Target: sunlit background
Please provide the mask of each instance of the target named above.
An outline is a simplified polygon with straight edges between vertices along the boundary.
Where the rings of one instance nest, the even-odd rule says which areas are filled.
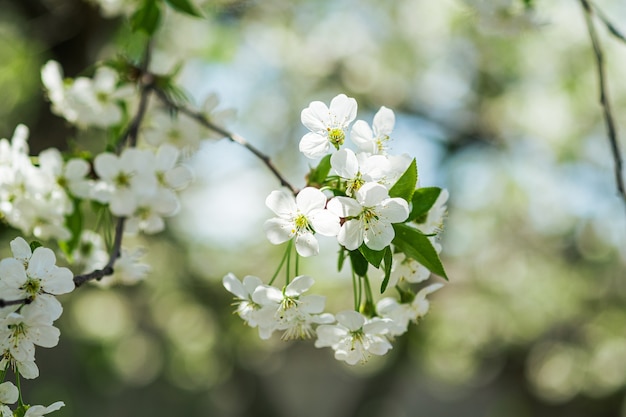
[[[433,296],[430,314],[395,344],[389,355],[352,368],[335,361],[330,349],[316,350],[310,342],[262,341],[232,313],[231,297],[220,285],[224,274],[271,276],[283,251],[266,241],[261,225],[271,215],[263,200],[279,183],[259,160],[232,142],[207,140],[192,162],[197,180],[184,194],[183,212],[169,222],[168,232],[137,241],[149,248],[145,259],[153,269],[148,279],[135,287],[106,289],[87,286],[64,298],[60,347],[36,351],[42,377],[24,387],[42,404],[62,399],[67,406],[55,415],[102,417],[149,416],[389,417],[498,416],[626,416],[626,209],[617,195],[613,162],[598,99],[597,74],[580,3],[570,0],[537,0],[536,26],[496,28],[461,0],[213,1],[203,2],[204,20],[169,13],[157,39],[152,70],[163,73],[184,62],[179,79],[193,103],[200,104],[211,92],[220,95],[222,108],[236,108],[237,116],[227,125],[264,151],[295,186],[302,187],[309,163],[296,149],[304,130],[299,112],[315,99],[327,102],[339,92],[357,98],[360,118],[368,121],[382,104],[396,111],[393,151],[416,156],[422,186],[446,187],[450,194],[441,255],[451,281]],[[39,80],[39,68],[49,59],[60,60],[68,76],[75,76],[95,61],[138,49],[123,17],[102,18],[96,5],[75,0],[0,0],[0,137],[10,137],[18,122],[31,126],[31,150],[64,145],[68,137],[87,143],[99,139],[102,132],[77,132],[49,112]],[[618,131],[626,133],[626,47],[598,26],[607,61],[607,75]],[[302,264],[318,286],[342,295],[327,301],[333,307],[350,307],[349,277],[335,270],[334,247],[328,240],[320,257]],[[626,4],[621,0],[596,0],[621,30],[626,32]],[[18,232],[5,229],[1,237],[7,242]]]

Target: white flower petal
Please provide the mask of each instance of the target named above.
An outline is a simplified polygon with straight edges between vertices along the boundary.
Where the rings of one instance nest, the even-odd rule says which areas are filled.
[[[297,211],[296,202],[292,194],[284,190],[275,190],[270,193],[266,199],[265,203],[267,207],[271,209],[274,213],[281,217],[286,218],[291,218]]]
[[[355,311],[351,310],[346,310],[336,314],[336,318],[339,323],[344,326],[351,331],[356,331],[362,328],[365,323],[365,319],[363,315]]]
[[[286,287],[285,291],[285,295],[291,297],[299,295],[307,291],[314,284],[314,280],[310,276],[302,275],[297,277]]]
[[[312,101],[307,109],[301,111],[301,123],[312,132],[322,134],[330,124],[329,108],[322,102],[318,101]]]
[[[303,136],[299,144],[299,151],[303,153],[307,158],[312,159],[316,159],[321,157],[328,153],[330,147],[330,143],[327,137],[321,135],[316,133],[308,133]]]
[[[285,242],[292,238],[296,233],[293,222],[280,218],[275,218],[267,220],[264,224],[264,230],[265,230],[267,239],[273,244],[280,244]]]
[[[316,188],[312,187],[306,187],[300,191],[296,197],[296,204],[298,209],[305,215],[309,213],[314,210],[323,209],[326,205],[327,199],[323,192]]]
[[[336,172],[340,177],[344,178],[351,179],[355,177],[359,171],[359,164],[356,156],[354,152],[349,149],[345,148],[338,151],[331,156],[331,166]]]
[[[316,256],[319,252],[319,244],[316,238],[311,232],[307,231],[302,231],[296,235],[295,241],[296,249],[298,254],[304,257]]]
[[[335,214],[328,210],[318,210],[310,215],[309,219],[316,233],[326,236],[336,236],[340,229],[340,221],[339,217]]]

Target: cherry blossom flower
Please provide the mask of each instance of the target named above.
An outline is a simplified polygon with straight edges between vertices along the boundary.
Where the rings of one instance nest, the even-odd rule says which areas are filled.
[[[328,210],[345,219],[337,236],[338,242],[349,250],[355,250],[364,243],[369,248],[375,250],[381,250],[390,244],[396,234],[390,224],[402,222],[407,219],[409,212],[407,202],[401,198],[389,198],[387,189],[382,185],[375,183],[365,183],[355,194],[355,199],[341,196],[332,199],[328,204]]]
[[[29,308],[31,309],[22,309],[22,313],[10,313],[1,321],[0,332],[0,348],[4,352],[10,353],[11,357],[18,361],[34,360],[35,350],[35,345],[49,348],[57,345],[59,340],[60,332],[58,328],[51,325],[52,321],[47,315],[45,311]]]
[[[381,155],[375,155],[371,156],[364,153],[357,155],[350,149],[342,149],[331,156],[331,166],[336,173],[342,178],[346,180],[346,194],[351,197],[363,185],[368,182],[382,182],[390,168],[390,164],[386,157]]]
[[[329,108],[325,104],[319,101],[312,101],[309,106],[301,112],[301,120],[304,126],[311,130],[301,140],[299,146],[300,151],[307,157],[311,159],[315,159],[324,156],[329,150],[331,145],[338,150],[344,143],[349,124],[355,119],[357,110],[357,104],[355,99],[347,97],[344,93],[332,98]]]
[[[307,187],[300,191],[295,198],[288,192],[284,190],[272,191],[266,200],[266,204],[278,217],[267,220],[264,226],[268,240],[274,244],[279,244],[295,237],[296,250],[302,256],[307,257],[319,254],[319,244],[313,233],[318,233],[325,236],[336,236],[339,230],[339,219],[337,215],[325,209],[327,198],[320,190],[312,187]]]
[[[331,347],[335,352],[335,358],[351,365],[361,362],[366,362],[371,355],[383,355],[393,347],[385,336],[389,331],[390,320],[378,318],[367,319],[361,314],[355,311],[344,311],[336,314],[337,324],[331,325],[320,325],[317,329],[318,338],[315,343],[315,347]]]
[[[62,314],[62,307],[59,301],[53,296],[71,292],[74,288],[73,275],[68,268],[56,266],[56,258],[53,251],[48,248],[38,247],[32,252],[32,256],[28,257],[29,248],[24,239],[17,237],[11,246],[19,258],[6,258],[0,261],[0,275],[2,279],[0,283],[0,291],[5,299],[19,299],[32,298],[33,302],[22,307],[22,312],[32,309],[43,311],[52,321],[57,319]]]
[[[353,126],[351,132],[351,140],[358,146],[361,151],[373,154],[384,155],[387,151],[387,143],[390,139],[390,136],[395,124],[395,116],[393,111],[383,106],[382,106],[375,115],[373,120],[373,124],[371,128],[365,121],[361,120],[356,121]]]
[[[314,333],[312,324],[330,323],[334,322],[333,315],[323,312],[325,305],[325,297],[318,295],[302,295],[315,283],[310,276],[298,276],[288,285],[282,291],[275,287],[264,285],[256,288],[252,295],[253,301],[264,308],[272,308],[275,322],[272,330],[284,330],[282,340],[297,339],[303,339],[312,337]]]
[[[431,273],[427,268],[412,258],[407,258],[405,254],[400,252],[393,255],[393,260],[391,274],[388,283],[388,287],[391,288],[401,282],[418,283],[428,279]]]
[[[389,331],[390,335],[395,336],[401,335],[407,331],[408,325],[411,321],[416,322],[422,317],[426,315],[429,310],[430,304],[426,297],[444,286],[440,283],[435,283],[421,289],[410,303],[399,303],[396,299],[389,297],[384,298],[379,301],[376,306],[376,310],[380,316],[391,320]]]
[[[111,213],[117,216],[131,216],[138,207],[138,199],[140,195],[150,195],[156,191],[157,181],[154,169],[154,155],[151,151],[130,148],[123,151],[120,156],[110,153],[101,153],[94,159],[94,168],[101,180],[93,197],[97,200],[104,203],[108,202]]]
[[[63,158],[59,150],[55,148],[50,148],[39,153],[39,161],[41,170],[54,179],[61,188],[66,189],[73,195],[80,198],[88,198],[93,186],[93,181],[86,178],[90,171],[90,167],[89,163],[82,159],[74,158],[64,163]]]
[[[0,417],[13,417],[13,412],[6,404],[13,404],[17,401],[19,396],[19,392],[16,386],[11,382],[4,382],[0,384]]]
[[[236,313],[243,319],[245,323],[254,328],[258,327],[259,337],[264,340],[269,339],[276,328],[276,321],[273,316],[277,308],[271,303],[265,307],[253,299],[253,295],[256,289],[263,286],[261,279],[257,277],[249,275],[243,278],[243,282],[239,281],[233,273],[228,273],[222,280],[224,287],[236,297],[235,305],[237,306]]]

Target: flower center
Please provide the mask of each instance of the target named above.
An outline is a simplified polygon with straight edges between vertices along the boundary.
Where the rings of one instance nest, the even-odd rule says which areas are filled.
[[[365,228],[365,230],[368,230],[369,226],[370,223],[380,220],[376,212],[373,207],[365,207],[361,213],[359,217],[363,221]]]
[[[358,172],[355,177],[356,178],[350,179],[347,182],[346,194],[349,196],[352,196],[354,192],[358,191],[361,187],[361,186],[365,184],[365,181],[363,180],[360,172]]]
[[[333,129],[328,128],[328,138],[332,145],[338,150],[345,140],[345,134],[343,130],[339,128],[331,128]]]
[[[35,295],[39,293],[41,288],[41,281],[37,279],[29,278],[28,278],[26,282],[22,288],[24,290],[29,294],[31,295]]]
[[[128,173],[120,172],[114,179],[115,184],[119,187],[123,188],[127,188],[130,187],[130,180],[132,176]]]
[[[300,232],[304,230],[310,229],[309,221],[305,215],[301,213],[300,213],[295,217],[294,222],[296,229],[297,232]]]

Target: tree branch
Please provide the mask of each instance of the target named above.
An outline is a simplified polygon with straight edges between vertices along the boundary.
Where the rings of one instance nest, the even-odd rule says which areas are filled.
[[[587,0],[579,0],[583,9],[586,23],[593,48],[598,76],[600,95],[600,103],[602,107],[609,140],[614,161],[614,166],[616,182],[619,195],[626,205],[626,189],[622,175],[623,167],[623,162],[617,136],[617,132],[608,95],[603,51],[597,34],[593,20],[593,11],[591,3]],[[601,18],[606,25],[607,21]]]
[[[157,96],[164,104],[170,108],[188,116],[206,128],[213,131],[242,146],[262,161],[279,181],[281,185],[287,187],[295,196],[298,192],[297,188],[287,181],[284,176],[280,173],[269,157],[256,148],[240,135],[233,133],[213,123],[203,114],[187,107],[176,103],[169,98],[162,90],[155,88],[154,91]]]

